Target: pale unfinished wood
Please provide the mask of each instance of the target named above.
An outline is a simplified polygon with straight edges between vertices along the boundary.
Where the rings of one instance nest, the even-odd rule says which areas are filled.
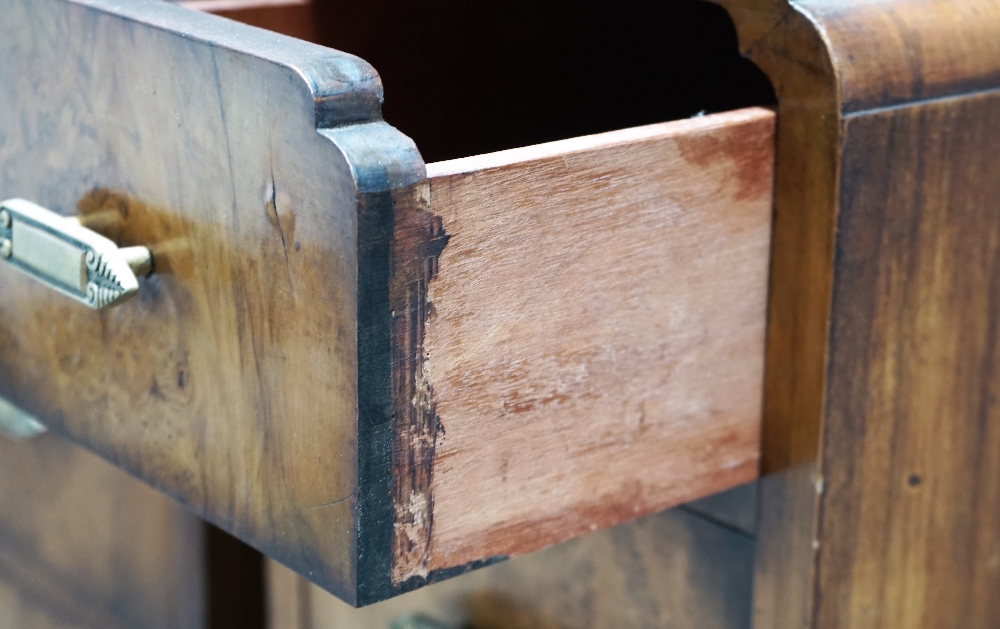
[[[767,109],[752,109],[632,129],[454,161],[428,165],[429,189],[397,223],[398,276],[406,279],[406,260],[417,259],[428,287],[425,304],[395,303],[397,322],[424,318],[410,391],[401,391],[397,433],[395,581],[400,582],[497,556],[516,555],[747,482],[757,476],[767,272],[770,230],[774,114]],[[414,233],[432,244],[406,257]],[[420,337],[417,326],[396,341]]]

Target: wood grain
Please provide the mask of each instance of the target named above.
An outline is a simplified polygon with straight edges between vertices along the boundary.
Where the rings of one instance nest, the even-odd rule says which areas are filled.
[[[0,55],[16,61],[0,67],[0,119],[0,188],[83,220],[121,243],[150,246],[158,272],[143,283],[139,298],[112,312],[89,313],[0,268],[0,393],[68,436],[350,602],[364,604],[487,563],[744,482],[756,476],[774,114],[752,110],[612,133],[442,165],[430,181],[413,143],[380,120],[381,85],[373,69],[357,58],[166,3],[149,0],[0,0]],[[551,496],[546,508],[537,512],[530,502]]]
[[[818,516],[823,545],[819,554],[818,587],[826,594],[817,600],[817,627],[986,628],[1000,624],[1000,494],[994,481],[1000,473],[1000,436],[995,398],[1000,387],[997,324],[1000,295],[1000,220],[995,207],[1000,194],[1000,163],[993,157],[1000,138],[1000,95],[994,93],[850,117],[845,122],[839,237],[851,245],[838,258],[830,343],[829,392],[823,458],[826,487]]]
[[[199,629],[207,626],[208,583],[203,523],[174,503],[105,462],[55,436],[49,435],[30,441],[14,443],[0,437],[0,626],[4,629]]]
[[[816,22],[835,57],[842,110],[846,112],[857,112],[911,102],[994,89],[1000,81],[1000,42],[996,35],[1000,17],[1000,3],[990,0],[895,0],[887,2],[857,2],[818,0],[805,0],[798,5]]]
[[[677,510],[655,515],[452,579],[361,610],[355,610],[310,585],[304,595],[290,595],[296,583],[306,587],[305,582],[280,567],[272,569],[271,601],[289,622],[272,624],[270,629],[386,629],[395,618],[420,613],[450,626],[477,629],[636,629],[659,626],[674,629],[745,629],[749,626],[754,540]]]
[[[762,479],[759,485],[759,513],[754,594],[754,627],[784,629],[812,626],[816,548],[819,541],[815,519],[823,476],[818,461],[824,397],[829,313],[833,281],[834,232],[838,192],[840,122],[836,70],[826,43],[810,16],[781,0],[722,0],[736,21],[741,47],[770,77],[779,100],[774,199],[774,220],[769,291],[762,446]]]
[[[997,50],[1000,4],[992,0],[858,2],[807,0],[799,2],[724,2],[738,20],[742,48],[770,74],[779,96],[775,231],[764,422],[764,468],[771,474],[761,482],[761,518],[755,586],[754,627],[995,627],[1000,617],[986,592],[996,589],[995,553],[999,504],[993,491],[995,437],[990,420],[995,383],[992,375],[995,220],[986,208],[997,193],[991,146],[997,141]]]
[[[397,254],[398,279],[397,322],[397,344],[413,354],[411,385],[397,393],[397,431],[395,580],[399,582],[496,556],[515,555],[746,482],[756,476],[771,200],[773,113],[763,109],[750,109],[427,166],[431,188],[397,222],[397,243],[426,242]],[[411,298],[426,286],[426,303]]]
[[[0,392],[48,425],[179,500],[203,516],[352,601],[355,592],[359,426],[358,206],[371,195],[421,179],[424,167],[412,143],[379,120],[381,86],[373,68],[354,57],[156,0],[1,0],[0,57],[17,61],[0,65],[0,107],[11,114],[0,117],[0,189],[66,214],[117,215],[117,223],[108,229],[120,243],[150,246],[158,272],[143,283],[137,300],[104,314],[88,312],[5,269],[0,269]]]

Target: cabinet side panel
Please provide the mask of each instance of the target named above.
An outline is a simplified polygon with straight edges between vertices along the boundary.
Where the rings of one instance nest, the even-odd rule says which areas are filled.
[[[155,0],[0,0],[0,192],[6,197],[23,197],[66,215],[73,214],[122,245],[146,245],[152,250],[156,273],[142,281],[138,297],[111,311],[93,312],[44,289],[6,267],[0,269],[0,393],[39,418],[43,423],[174,497],[214,523],[348,599],[354,599],[358,396],[357,211],[359,194],[390,187],[389,176],[378,179],[364,163],[376,162],[397,173],[423,170],[411,142],[378,121],[381,87],[376,72],[356,57]],[[328,126],[371,138],[362,154],[317,131]],[[392,152],[402,145],[405,160]]]
[[[984,628],[1000,624],[1000,606],[994,594],[1000,586],[1000,497],[995,479],[1000,475],[1000,423],[995,401],[1000,384],[998,317],[1000,302],[1000,220],[1000,165],[994,151],[1000,140],[1000,94],[996,92],[849,117],[844,126],[845,145],[830,347],[829,388],[823,459],[825,489],[820,509],[817,627]]]

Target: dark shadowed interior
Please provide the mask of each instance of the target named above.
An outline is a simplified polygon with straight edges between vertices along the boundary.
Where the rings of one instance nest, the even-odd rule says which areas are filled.
[[[480,3],[461,0],[371,0],[364,2],[314,0],[313,6],[241,13],[232,17],[304,37],[366,59],[381,73],[385,91],[384,117],[415,140],[426,161],[436,161],[616,129],[775,102],[774,93],[766,76],[753,64],[739,55],[734,27],[724,8],[701,0],[676,0],[654,3],[632,0],[595,4],[561,0],[513,0],[502,3]]]

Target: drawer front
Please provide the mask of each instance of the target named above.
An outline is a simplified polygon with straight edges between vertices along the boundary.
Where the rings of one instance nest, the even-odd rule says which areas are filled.
[[[377,120],[382,90],[376,73],[358,58],[155,0],[1,0],[0,13],[0,189],[4,198],[20,197],[72,216],[124,245],[144,245],[152,250],[156,272],[142,283],[137,297],[116,308],[95,312],[52,291],[5,264],[0,267],[0,394],[39,418],[46,426],[84,445],[338,592],[348,592],[352,584],[357,406],[357,217],[359,199],[420,177],[424,168],[411,142]],[[337,127],[324,135],[316,127]],[[391,173],[376,164],[393,164]]]

